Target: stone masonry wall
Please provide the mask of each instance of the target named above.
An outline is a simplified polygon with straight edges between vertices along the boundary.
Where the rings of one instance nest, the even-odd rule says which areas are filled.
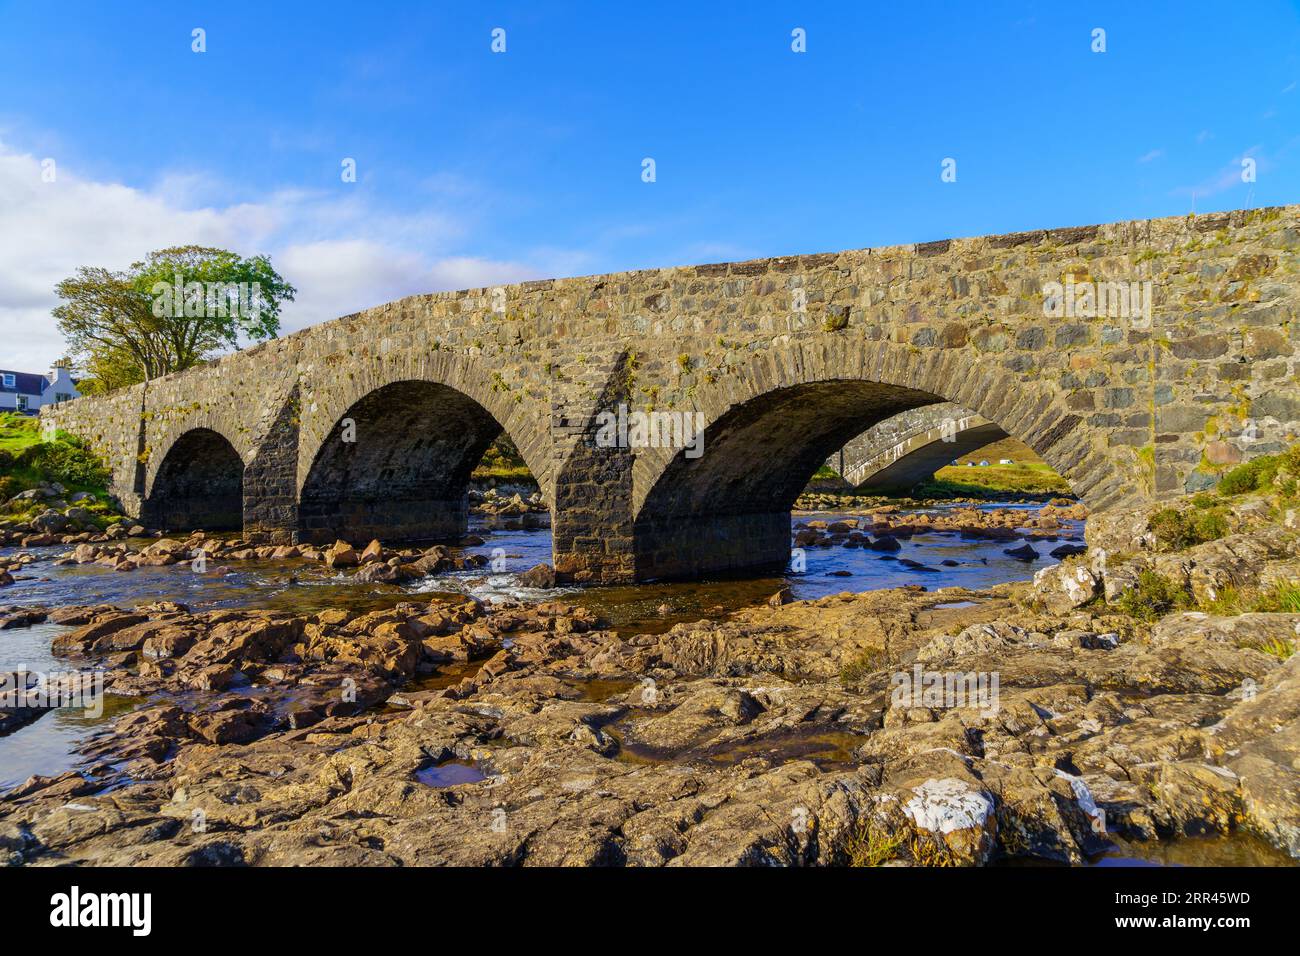
[[[672,468],[678,449],[605,449],[593,443],[593,415],[622,401],[638,409],[699,411],[708,425],[762,437],[763,457],[724,470],[736,477],[738,501],[759,487],[759,473],[788,466],[772,449],[789,447],[789,462],[821,461],[839,446],[813,447],[814,442],[844,441],[872,424],[883,404],[836,403],[836,420],[823,429],[794,428],[788,397],[809,384],[871,381],[899,389],[909,403],[950,400],[996,423],[1037,450],[1094,509],[1197,490],[1232,462],[1277,450],[1300,431],[1296,319],[1300,301],[1300,206],[1284,207],[569,279],[410,297],[331,322],[105,398],[86,398],[41,411],[95,444],[112,464],[115,490],[127,508],[138,513],[170,448],[185,432],[202,426],[221,434],[244,462],[244,524],[290,539],[298,535],[297,497],[341,417],[370,391],[401,380],[433,381],[454,388],[479,404],[514,438],[554,510],[556,569],[580,580],[624,580],[639,574],[637,527],[656,524],[644,503],[690,498],[654,492],[661,480],[717,483],[721,466]],[[1067,282],[1152,282],[1152,316],[1045,316],[1044,286]],[[787,501],[749,512],[755,527],[770,528]],[[707,555],[709,514],[700,513],[693,540]],[[745,525],[743,512],[726,516],[729,528]],[[727,454],[746,454],[734,441]]]

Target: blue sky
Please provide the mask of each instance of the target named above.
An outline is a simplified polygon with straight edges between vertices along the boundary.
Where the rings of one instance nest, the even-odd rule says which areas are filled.
[[[197,241],[267,253],[303,294],[285,316],[290,329],[413,292],[522,279],[857,247],[1300,201],[1300,14],[1296,3],[701,3],[316,3],[60,4],[0,1],[0,226],[0,328],[13,364],[46,364],[60,349],[48,315],[54,282],[82,263],[120,267],[163,243]],[[1241,157],[1257,160],[1257,183],[1240,182]],[[354,157],[359,181],[341,183],[340,162]],[[791,52],[791,29],[806,29],[807,53]],[[941,183],[940,162],[957,160],[957,182]],[[491,30],[506,29],[506,53],[491,53]],[[207,53],[191,52],[193,28],[206,29]],[[56,182],[40,182],[40,160],[57,162]],[[656,160],[656,183],[640,179],[645,156]],[[1090,50],[1096,27],[1106,30],[1106,53]]]

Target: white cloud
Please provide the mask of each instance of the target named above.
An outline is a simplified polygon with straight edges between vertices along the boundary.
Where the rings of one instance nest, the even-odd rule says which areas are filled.
[[[1139,157],[1137,161],[1139,163],[1148,163],[1158,158],[1163,155],[1163,150],[1158,148],[1157,149],[1153,149]]]
[[[285,333],[413,293],[514,282],[544,274],[537,265],[449,254],[466,236],[466,226],[454,216],[430,209],[396,215],[376,209],[358,190],[341,194],[322,191],[282,190],[249,202],[221,205],[213,200],[233,191],[200,173],[173,173],[148,190],[79,178],[72,170],[57,165],[55,182],[42,182],[41,158],[0,147],[0,367],[36,372],[44,370],[65,350],[49,310],[58,304],[53,287],[84,264],[122,270],[154,249],[192,243],[230,248],[243,254],[269,253],[277,270],[300,291],[296,302],[286,305],[281,319]],[[554,264],[553,254],[545,251],[539,261]]]
[[[1171,191],[1171,195],[1187,195],[1196,198],[1205,198],[1212,197],[1237,187],[1245,185],[1242,178],[1243,160],[1249,158],[1255,161],[1258,174],[1271,170],[1273,164],[1270,159],[1262,154],[1260,145],[1256,145],[1247,149],[1239,156],[1235,157],[1217,172],[1195,185],[1178,187]]]
[[[295,302],[285,308],[283,325],[285,333],[416,293],[452,290],[521,281],[538,275],[536,271],[521,264],[466,257],[450,257],[429,261],[419,254],[365,239],[338,239],[285,246],[273,259],[278,271],[300,290]]]

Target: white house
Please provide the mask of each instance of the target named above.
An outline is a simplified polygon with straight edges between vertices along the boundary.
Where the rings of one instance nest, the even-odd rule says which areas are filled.
[[[49,374],[42,375],[0,369],[0,411],[14,411],[27,414],[34,414],[44,405],[53,404],[77,398],[81,395],[70,373],[69,362],[60,359]]]

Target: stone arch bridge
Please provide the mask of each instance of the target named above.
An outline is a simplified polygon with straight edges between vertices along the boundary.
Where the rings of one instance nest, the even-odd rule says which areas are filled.
[[[41,410],[60,427],[87,438],[112,466],[114,490],[130,512],[174,529],[240,527],[281,540],[443,538],[464,531],[468,474],[501,429],[514,438],[552,510],[554,562],[561,579],[603,583],[782,566],[788,557],[790,505],[821,462],[864,429],[908,410],[950,401],[1033,447],[1095,511],[1204,488],[1222,464],[1279,449],[1300,427],[1296,321],[1300,298],[1300,206],[1283,207],[558,280],[410,297],[319,325],[166,378]],[[598,441],[597,417],[622,405],[628,411],[692,412],[705,427],[702,455],[671,447],[625,448]],[[1100,308],[1086,296],[1060,309],[1059,283],[1075,292],[1114,282],[1151,283],[1147,309],[1119,310],[1114,294]]]
[[[995,423],[949,401],[907,410],[877,424],[849,442],[825,463],[855,488],[866,491],[905,490],[933,476],[936,470],[986,445],[1007,437],[1007,432]]]

